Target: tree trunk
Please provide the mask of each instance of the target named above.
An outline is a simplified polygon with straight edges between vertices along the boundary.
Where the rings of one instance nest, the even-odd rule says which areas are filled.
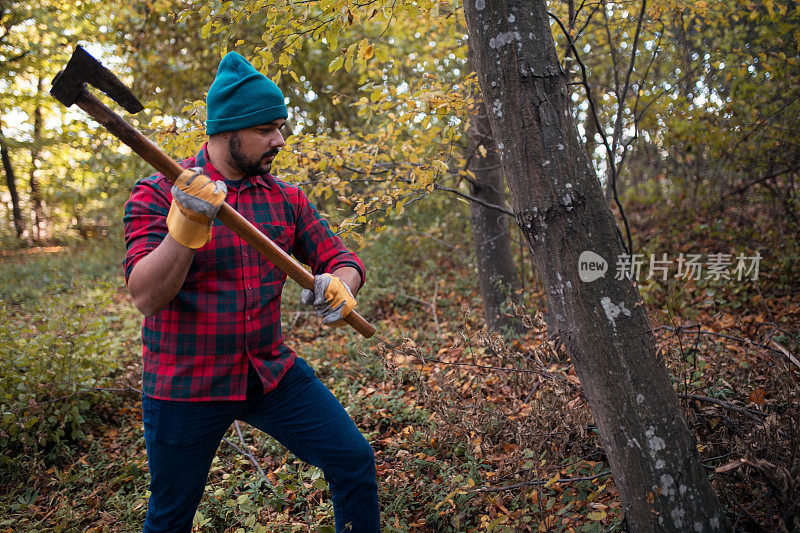
[[[0,156],[5,174],[6,178],[6,183],[11,197],[13,221],[18,238],[22,239],[25,231],[25,223],[21,211],[19,197],[16,185],[16,178],[2,131],[2,126],[0,123]]]
[[[510,240],[508,216],[502,212],[477,202],[470,202],[472,235],[476,257],[480,290],[484,306],[484,315],[488,328],[493,331],[508,331],[518,333],[523,329],[521,321],[513,313],[511,303],[519,303],[520,284],[510,246]],[[505,187],[499,158],[483,102],[479,102],[476,111],[471,115],[468,136],[467,168],[473,172],[474,179],[471,183],[471,195],[482,202],[505,209],[506,205],[504,191]]]
[[[594,136],[599,132],[597,126],[593,116],[592,117],[591,111],[586,111],[586,119],[584,122],[586,142],[585,149],[590,162],[593,160],[595,151],[598,144]]]
[[[566,348],[571,356],[591,408],[619,491],[630,531],[714,531],[729,527],[699,459],[694,439],[681,412],[663,361],[657,357],[655,342],[639,292],[633,280],[612,273],[623,248],[611,212],[603,198],[601,187],[580,143],[575,123],[569,111],[569,97],[565,77],[559,66],[544,0],[468,0],[465,4],[467,25],[479,80],[512,199],[515,216],[529,244]],[[613,269],[591,281],[588,261],[579,270],[579,258],[585,250],[599,255]]]
[[[36,174],[41,146],[41,137],[43,122],[42,112],[40,102],[41,97],[43,90],[43,78],[39,76],[37,86],[36,103],[34,111],[34,122],[32,143],[30,151],[31,159],[31,164],[29,176],[29,182],[34,215],[35,233],[34,237],[36,241],[41,241],[41,235],[43,220],[43,205],[41,193]]]

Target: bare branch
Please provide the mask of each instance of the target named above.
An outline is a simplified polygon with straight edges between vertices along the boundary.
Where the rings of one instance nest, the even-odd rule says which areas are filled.
[[[444,187],[434,183],[434,187],[436,190],[440,190],[452,193],[478,204],[488,208],[496,210],[513,217],[516,215],[507,209],[487,202],[452,188]]]
[[[633,254],[632,240],[629,227],[629,223],[623,207],[616,193],[616,170],[614,153],[609,143],[599,119],[589,83],[585,65],[581,59],[573,41],[569,33],[559,18],[551,12],[547,12],[549,16],[554,19],[561,29],[581,69],[582,77],[582,84],[586,92],[587,99],[597,130],[600,135],[607,154],[607,162],[612,173],[615,195],[615,199],[625,226],[628,238],[627,244],[624,239],[620,239],[628,254]]]
[[[739,407],[724,401],[718,399],[705,396],[690,394],[678,394],[679,398],[687,399],[709,403],[719,406],[725,409],[733,411],[744,415],[759,423],[759,424],[763,423],[763,417],[767,416],[766,414],[756,410]]]
[[[498,492],[517,489],[526,487],[547,485],[551,480],[533,480],[516,484],[498,487],[485,487],[472,490],[471,492]],[[608,469],[590,476],[558,479],[552,483],[560,484],[593,480],[611,474],[611,470]]]

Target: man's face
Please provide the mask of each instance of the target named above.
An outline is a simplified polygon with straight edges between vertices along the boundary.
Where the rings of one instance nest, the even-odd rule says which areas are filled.
[[[274,158],[285,144],[281,131],[286,121],[281,118],[270,123],[232,132],[228,139],[230,163],[246,176],[261,175],[269,172]]]

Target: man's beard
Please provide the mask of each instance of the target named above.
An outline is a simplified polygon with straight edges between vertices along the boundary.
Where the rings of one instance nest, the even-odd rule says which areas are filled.
[[[266,152],[257,158],[250,158],[243,153],[241,149],[241,140],[238,132],[233,132],[229,139],[229,149],[230,161],[232,165],[243,173],[244,177],[260,175],[269,173],[271,169],[271,163],[261,163],[265,158],[277,155],[279,149],[273,149]]]

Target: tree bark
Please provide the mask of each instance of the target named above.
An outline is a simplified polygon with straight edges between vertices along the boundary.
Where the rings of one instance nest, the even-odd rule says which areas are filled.
[[[511,312],[512,303],[519,304],[520,283],[510,246],[509,224],[506,214],[476,202],[470,202],[472,235],[476,257],[480,290],[484,306],[484,315],[488,328],[493,331],[521,332],[523,328],[520,320]],[[471,182],[471,195],[487,204],[505,208],[506,204],[504,191],[505,187],[499,158],[483,102],[479,102],[475,111],[471,116],[468,137],[467,168],[472,171],[474,178]]]
[[[43,222],[43,203],[36,173],[38,165],[39,154],[41,149],[41,139],[43,123],[42,111],[40,102],[43,91],[43,78],[39,76],[37,86],[36,103],[34,111],[34,122],[32,143],[30,151],[31,161],[31,165],[29,175],[29,183],[33,207],[35,230],[35,241],[41,241],[41,234]]]
[[[8,150],[2,130],[2,126],[0,123],[0,156],[5,174],[6,178],[6,183],[11,197],[13,221],[18,238],[22,239],[25,231],[25,223],[21,212],[19,196],[16,185],[16,178]]]
[[[595,151],[598,144],[594,136],[599,132],[593,116],[590,111],[587,111],[584,123],[586,139],[585,145],[585,149],[590,162],[593,160]]]
[[[624,249],[598,180],[588,160],[569,109],[569,95],[564,74],[560,69],[544,0],[466,0],[465,9],[468,31],[480,84],[511,196],[516,219],[528,242],[567,350],[570,354],[593,413],[621,498],[630,531],[715,531],[729,528],[721,506],[705,475],[693,437],[680,410],[663,361],[657,357],[656,345],[638,289],[632,279],[614,275],[613,269]],[[603,276],[590,281],[588,268],[579,269],[579,258],[584,250],[596,253],[611,267]]]

